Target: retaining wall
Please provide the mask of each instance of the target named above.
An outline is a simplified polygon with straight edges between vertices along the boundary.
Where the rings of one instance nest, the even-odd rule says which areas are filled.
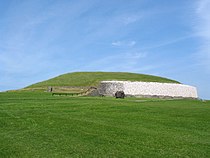
[[[197,91],[196,87],[191,86],[182,84],[168,83],[147,82],[139,82],[121,81],[102,81],[99,86],[99,92],[104,95],[111,96],[113,96],[114,95],[116,91],[124,91],[127,96],[129,95],[134,96],[148,96],[167,97],[172,97],[177,98],[175,97],[188,98],[198,98]]]

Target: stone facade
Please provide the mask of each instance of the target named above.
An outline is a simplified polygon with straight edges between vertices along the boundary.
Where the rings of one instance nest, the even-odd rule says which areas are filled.
[[[182,84],[168,83],[147,82],[140,82],[122,81],[102,81],[99,86],[99,89],[98,89],[100,93],[101,94],[109,96],[114,96],[115,92],[118,91],[124,91],[125,95],[128,96],[149,96],[153,97],[154,96],[159,97],[163,97],[182,98],[198,98],[196,87],[191,86]]]

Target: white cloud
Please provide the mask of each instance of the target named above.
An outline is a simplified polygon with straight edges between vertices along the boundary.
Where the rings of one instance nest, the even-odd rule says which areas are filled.
[[[133,41],[116,41],[112,42],[112,46],[123,47],[132,47],[136,45],[136,41],[132,40]]]
[[[112,46],[122,46],[122,42],[120,41],[114,41],[116,42],[112,42]]]
[[[142,16],[136,15],[128,15],[130,16],[125,16],[122,18],[123,22],[125,25],[129,25],[129,24],[137,22],[141,17]]]
[[[196,4],[196,13],[197,19],[195,28],[196,32],[197,35],[201,37],[201,43],[202,43],[199,49],[198,57],[200,60],[200,64],[204,66],[209,70],[210,70],[210,28],[209,30],[210,26],[210,1],[208,0],[201,0],[197,3]]]

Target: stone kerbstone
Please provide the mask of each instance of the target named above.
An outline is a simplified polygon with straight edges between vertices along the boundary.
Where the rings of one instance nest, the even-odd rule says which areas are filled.
[[[99,86],[99,90],[101,94],[109,96],[115,96],[113,95],[117,92],[115,91],[124,91],[125,95],[128,96],[154,96],[165,97],[184,98],[198,98],[197,91],[196,87],[191,86],[182,84],[170,83],[147,82],[141,82],[121,81],[102,81]]]

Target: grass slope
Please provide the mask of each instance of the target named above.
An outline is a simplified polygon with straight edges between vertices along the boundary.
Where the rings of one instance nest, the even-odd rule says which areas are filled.
[[[168,101],[151,99],[143,100],[134,98],[116,99],[107,97],[103,98],[73,97],[53,97],[48,93],[26,92],[0,93],[0,157],[95,157],[189,157],[207,158],[210,154],[210,101],[203,102],[196,100],[172,100]]]
[[[156,76],[140,74],[133,73],[117,72],[77,72],[73,73],[70,73],[62,75],[42,82],[34,84],[28,87],[29,88],[41,87],[54,86],[97,86],[100,81],[105,80],[120,80],[125,81],[123,80],[136,81],[154,82],[173,83],[179,83],[179,82],[165,78],[160,77]]]

